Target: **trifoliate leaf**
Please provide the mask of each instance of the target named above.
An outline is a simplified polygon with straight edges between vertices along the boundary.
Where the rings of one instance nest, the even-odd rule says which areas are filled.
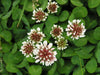
[[[13,8],[20,3],[20,0],[15,0],[12,5],[13,7]]]
[[[69,17],[69,21],[73,21],[74,18],[75,20],[75,16],[72,12],[71,15]]]
[[[79,0],[70,0],[73,5],[78,6],[83,6],[83,3]]]
[[[12,12],[12,11],[11,9],[8,13],[7,11],[7,14],[3,16],[2,17],[3,20],[7,19],[11,16]]]
[[[41,7],[44,11],[46,9],[48,2],[48,0],[44,0],[43,2],[43,0],[39,0],[40,5],[40,9]]]
[[[97,20],[95,20],[91,21],[87,26],[86,24],[86,29],[91,29],[97,26]]]
[[[7,43],[3,43],[1,44],[3,52],[5,52],[5,53],[10,51],[12,47],[12,44]]]
[[[74,45],[78,47],[85,46],[87,43],[87,38],[79,38],[81,39],[75,40],[73,41]]]
[[[33,11],[33,7],[32,6],[33,4],[31,0],[27,0],[27,2],[25,8],[26,11],[31,12]],[[23,1],[24,3],[24,0]]]
[[[69,1],[67,0],[56,0],[58,4],[59,3],[61,5],[63,5],[67,3]]]
[[[94,54],[90,53],[95,47],[90,45],[90,46],[81,47],[80,50],[74,52],[79,56],[79,57],[83,59],[87,59],[92,58],[90,57]]]
[[[93,31],[89,31],[87,35],[88,37],[88,41],[93,44],[96,44],[98,41],[94,38],[93,33]]]
[[[75,51],[74,53],[73,48],[68,48],[64,51],[66,52],[62,52],[62,57],[70,57],[75,55]]]
[[[7,64],[6,66],[6,70],[9,72],[13,73],[17,73],[19,71],[14,64]]]
[[[100,16],[100,4],[96,9],[98,16]]]
[[[22,10],[17,7],[19,6],[17,6],[13,9],[12,14],[12,19],[15,20],[19,19],[21,11]]]
[[[53,15],[49,15],[47,21],[48,23],[48,21],[52,23],[57,23],[58,21],[58,17]]]
[[[11,64],[9,63],[16,64],[17,64],[22,61],[24,57],[21,52],[16,52],[15,54],[7,53],[3,56],[3,59],[6,64]],[[19,58],[19,56],[20,56],[20,57]]]
[[[87,71],[90,73],[94,73],[96,71],[97,67],[97,63],[95,58],[93,58],[87,62],[86,67]]]
[[[100,0],[88,0],[88,6],[89,8],[93,8],[97,7],[100,3]]]
[[[100,41],[97,45],[97,50],[96,48],[95,56],[97,59],[98,63],[100,63]]]
[[[28,71],[30,75],[41,75],[42,71],[42,67],[38,65],[33,65],[29,67]]]
[[[73,73],[73,75],[84,75],[85,71],[85,68],[84,68],[79,67],[75,69]]]
[[[12,35],[10,31],[6,30],[5,30],[1,32],[0,33],[0,37],[4,39],[5,41],[10,42],[12,39]]]
[[[55,64],[53,64],[52,68],[49,70],[47,75],[54,75],[57,67],[57,66],[56,62]]]
[[[60,58],[59,61],[61,67],[65,66],[64,65],[64,59],[62,58]]]
[[[94,38],[97,40],[100,40],[100,27],[97,27],[94,31],[93,36],[94,34]]]
[[[18,68],[22,68],[26,66],[28,63],[26,59],[24,59],[21,63],[17,65]]]
[[[13,46],[13,48],[11,53],[14,54],[17,50],[17,45],[16,42]]]
[[[11,5],[11,0],[1,0],[1,2],[4,7],[6,11],[8,11]]]
[[[8,28],[7,23],[8,19],[4,19],[4,21],[2,18],[1,22],[1,26],[6,29]]]
[[[74,8],[72,12],[75,16],[77,18],[82,18],[87,16],[88,14],[87,8],[85,7],[78,7]]]
[[[78,65],[82,64],[82,66],[84,66],[84,62],[83,59],[82,59],[78,56],[73,56],[71,59],[72,64]]]
[[[73,69],[74,65],[72,64],[70,63],[72,62],[68,62],[62,67],[60,66],[57,68],[59,73],[62,74],[68,74],[69,75],[70,73]]]
[[[59,17],[59,21],[62,22],[67,20],[69,15],[69,12],[67,11],[62,11],[61,15]]]
[[[28,57],[26,58],[28,62],[34,63],[35,61],[35,59],[31,57]]]

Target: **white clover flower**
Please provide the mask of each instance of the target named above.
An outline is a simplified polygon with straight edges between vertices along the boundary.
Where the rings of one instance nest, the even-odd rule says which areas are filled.
[[[72,22],[68,21],[69,25],[68,24],[66,29],[67,33],[67,36],[72,36],[70,37],[74,40],[75,39],[79,39],[79,37],[85,37],[85,34],[86,30],[84,25],[82,24],[84,23],[79,23],[82,21],[80,20],[75,20],[77,19],[73,20]]]
[[[47,18],[48,14],[43,11],[42,8],[38,8],[40,9],[33,10],[33,15],[32,19],[37,21],[35,22],[37,23],[43,21],[45,21]]]
[[[44,39],[42,38],[46,36],[41,32],[40,33],[40,28],[39,27],[35,30],[36,29],[31,29],[31,32],[28,33],[29,37],[28,35],[28,39],[29,39],[34,42],[37,43],[39,43]]]
[[[59,7],[57,3],[58,2],[53,1],[52,3],[51,0],[49,0],[47,8],[49,12],[50,14],[50,12],[53,13],[57,13],[57,10]]]
[[[29,56],[33,57],[33,51],[35,48],[34,43],[30,41],[27,40],[27,41],[22,42],[23,46],[22,44],[20,52],[21,50],[22,54],[24,54],[24,56],[29,57]]]
[[[55,43],[57,44],[57,48],[60,50],[63,50],[67,48],[68,44],[66,43],[68,43],[67,39],[66,41],[64,37],[60,37],[57,42],[56,40]]]
[[[48,66],[52,65],[56,60],[57,62],[56,54],[57,56],[57,52],[53,50],[55,49],[53,48],[52,47],[53,44],[51,43],[47,44],[47,41],[44,41],[42,45],[42,43],[36,45],[37,49],[34,50],[33,53],[35,56],[34,58],[36,59],[35,63],[38,63],[39,62],[43,65]]]
[[[62,35],[63,29],[62,27],[55,25],[53,25],[52,30],[50,33],[52,36],[52,37],[56,38],[55,39],[60,37]]]

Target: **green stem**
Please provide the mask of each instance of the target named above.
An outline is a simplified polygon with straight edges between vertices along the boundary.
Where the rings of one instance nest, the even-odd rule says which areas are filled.
[[[83,75],[82,65],[81,62],[81,58],[79,57],[81,69],[82,75]]]
[[[23,15],[25,7],[27,3],[27,0],[25,0],[23,8],[21,12],[21,13],[17,26],[18,28]]]
[[[0,48],[1,46],[1,36],[0,38]]]
[[[3,71],[2,66],[2,59],[0,57],[0,72],[2,72]]]

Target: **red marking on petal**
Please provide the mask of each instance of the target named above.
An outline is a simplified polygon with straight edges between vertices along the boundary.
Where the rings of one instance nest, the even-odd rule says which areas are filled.
[[[54,28],[52,32],[53,35],[55,36],[59,36],[61,33],[61,29],[59,28]]]
[[[26,54],[28,54],[32,53],[34,48],[33,47],[31,44],[26,44],[28,45],[24,46],[24,50]]]
[[[55,4],[50,4],[48,9],[52,12],[55,12],[57,7],[57,5]]]
[[[53,54],[50,50],[50,49],[43,48],[45,49],[41,50],[40,49],[39,55],[40,59],[41,57],[43,61],[45,59],[46,62],[48,59],[51,60],[53,59]],[[52,57],[49,57],[50,56]]]
[[[69,28],[70,30],[71,33],[72,31],[72,36],[74,37],[82,35],[81,34],[83,29],[82,26],[75,23],[72,24],[74,25]],[[72,29],[74,30],[71,30]]]
[[[38,20],[43,20],[45,16],[45,13],[41,11],[37,11],[35,15],[35,18]]]
[[[36,42],[40,41],[40,40],[42,36],[42,35],[35,32],[36,33],[31,34],[31,39],[35,41]]]

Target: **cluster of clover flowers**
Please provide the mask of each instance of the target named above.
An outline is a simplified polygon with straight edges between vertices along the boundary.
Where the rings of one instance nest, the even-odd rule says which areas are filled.
[[[42,39],[45,37],[46,37],[44,33],[41,31],[39,27],[36,29],[31,29],[31,30],[28,34],[28,40],[21,43],[24,45],[21,46],[21,50],[20,50],[24,56],[29,57],[31,56],[32,57],[35,59],[35,63],[41,62],[40,63],[43,65],[48,66],[52,65],[56,60],[57,62],[56,54],[57,56],[57,52],[56,52],[54,47],[53,49],[53,43],[49,43],[46,41]],[[82,38],[80,37],[85,37],[85,33],[86,31],[85,27],[81,21],[82,20],[75,19],[71,22],[72,21],[68,21],[68,24],[66,29],[65,30],[67,32],[67,36],[69,36],[73,39],[71,40]],[[68,43],[67,39],[62,36],[62,35],[64,31],[64,29],[61,27],[57,25],[53,25],[52,30],[51,29],[50,33],[55,40],[56,40],[55,43],[57,44],[57,48],[58,50],[62,50],[66,49],[68,45],[67,43]],[[36,12],[34,9],[33,13],[33,17],[32,19],[36,20],[36,22],[44,21],[46,18],[46,12],[45,14],[41,8],[39,8],[39,10],[38,8]],[[58,6],[56,2],[51,2],[51,0],[48,3],[48,4],[47,8],[49,12],[54,13],[58,12],[57,11]]]
[[[72,22],[68,21],[69,24],[68,24],[66,29],[64,30],[67,32],[67,36],[69,36],[73,39],[71,40],[78,39],[81,37],[85,37],[85,35],[84,35],[86,31],[85,26],[84,26],[82,22],[81,24],[81,20],[76,19],[78,20],[74,19]],[[52,31],[49,33],[53,36],[51,37],[54,37],[54,39],[58,40],[54,42],[57,44],[57,48],[60,50],[62,50],[66,49],[68,44],[67,45],[68,41],[62,36],[63,30],[64,32],[63,28],[57,25],[55,25],[52,27]]]
[[[23,56],[29,57],[30,56],[36,59],[35,63],[38,63],[39,62],[43,64],[44,65],[48,66],[54,63],[54,61],[57,61],[56,57],[57,53],[56,50],[55,52],[53,47],[52,49],[53,44],[51,43],[48,44],[47,41],[43,41],[43,39],[45,36],[46,35],[41,32],[39,27],[36,29],[31,29],[31,30],[28,34],[28,40],[21,43],[23,44],[20,51],[23,52],[21,53],[25,55]]]
[[[32,19],[37,21],[35,22],[38,23],[42,21],[45,21],[46,20],[49,13],[54,14],[52,13],[56,13],[58,8],[59,8],[58,4],[54,1],[53,2],[50,0],[49,1],[47,7],[48,13],[43,11],[43,9],[41,8],[36,9],[33,11],[33,15]]]

